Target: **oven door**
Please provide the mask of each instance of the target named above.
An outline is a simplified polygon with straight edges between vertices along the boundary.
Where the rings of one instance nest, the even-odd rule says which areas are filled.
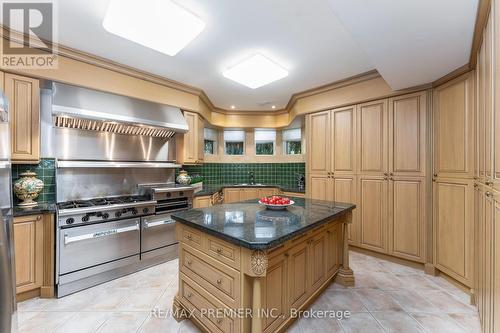
[[[175,236],[175,221],[171,217],[171,213],[165,213],[165,214],[143,217],[142,220],[141,247],[141,253],[143,253],[164,247],[172,245],[177,243]]]
[[[61,275],[105,263],[139,254],[140,250],[140,218],[131,219],[109,222],[63,229],[59,231],[60,235],[59,239],[60,257],[59,272]]]

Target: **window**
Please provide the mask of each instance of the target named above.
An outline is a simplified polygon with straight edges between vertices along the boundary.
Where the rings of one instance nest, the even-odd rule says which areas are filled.
[[[276,130],[259,129],[255,129],[255,145],[256,155],[274,155],[274,149],[276,138]]]
[[[204,151],[206,155],[213,155],[217,153],[217,131],[213,129],[209,128],[205,128],[204,131]]]
[[[301,130],[302,129],[298,128],[297,129],[293,129],[283,130],[283,145],[284,145],[283,149],[286,155],[293,155],[300,154],[302,153],[301,144]]]
[[[242,130],[224,130],[224,149],[226,155],[244,155],[245,136],[245,132]]]

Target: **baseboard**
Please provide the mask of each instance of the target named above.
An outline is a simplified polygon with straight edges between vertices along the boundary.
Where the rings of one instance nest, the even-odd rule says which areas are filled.
[[[367,255],[392,262],[410,267],[422,270],[424,270],[424,264],[406,259],[396,257],[371,250],[359,247],[356,246],[351,244],[350,246],[349,244],[349,250]]]
[[[424,266],[424,272],[429,275],[436,276],[440,273],[439,272],[437,268],[431,263],[426,263]]]
[[[16,298],[17,302],[20,302],[28,300],[33,298],[40,297],[40,288],[38,288],[24,292],[16,294]]]

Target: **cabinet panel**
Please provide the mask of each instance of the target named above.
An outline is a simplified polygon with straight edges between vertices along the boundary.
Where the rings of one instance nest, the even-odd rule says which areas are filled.
[[[324,200],[329,196],[330,182],[330,178],[325,175],[310,174],[308,181],[308,190],[311,199]]]
[[[493,256],[493,263],[494,267],[493,274],[493,292],[492,297],[494,301],[493,324],[492,331],[496,332],[500,331],[500,304],[499,306],[500,298],[500,201],[499,197],[500,193],[496,192],[495,195],[496,200],[495,201],[494,213],[493,230],[494,228],[493,237],[493,243],[494,247]]]
[[[211,202],[211,196],[204,196],[202,197],[195,197],[193,200],[193,208],[204,208],[209,207],[212,205]]]
[[[435,156],[434,161],[434,173],[441,177],[473,177],[473,110],[473,102],[472,78],[471,74],[467,74],[438,87],[434,91],[434,152]]]
[[[16,292],[19,293],[29,291],[41,287],[43,280],[43,224],[41,215],[31,216],[15,218],[13,227],[14,239],[15,266],[16,278]]]
[[[391,232],[390,250],[391,254],[412,260],[425,262],[425,229],[426,224],[425,213],[425,178],[409,178],[395,177],[390,183],[390,210],[391,214],[390,223],[392,223]]]
[[[339,224],[327,230],[326,234],[327,240],[326,267],[327,273],[327,277],[331,276],[339,269],[341,260],[342,252],[342,224]]]
[[[224,203],[232,203],[241,201],[241,189],[239,188],[227,188],[225,189],[224,190]]]
[[[289,306],[291,308],[297,308],[308,296],[308,277],[309,271],[305,268],[308,267],[310,255],[309,254],[309,247],[307,242],[303,242],[293,247],[289,252],[289,258],[288,262],[289,268],[289,288],[288,292]]]
[[[190,112],[184,112],[184,116],[188,125],[189,131],[184,134],[179,134],[176,136],[177,154],[178,163],[189,164],[195,164],[203,162],[204,158],[204,125],[202,119],[198,114]]]
[[[389,122],[390,126],[389,137],[389,165],[390,171],[396,175],[421,176],[425,176],[426,154],[426,110],[427,96],[426,92],[419,93],[393,98],[389,100]]]
[[[315,290],[321,286],[326,280],[327,267],[326,264],[327,246],[327,242],[326,233],[324,232],[316,236],[310,240],[310,249],[311,253],[309,259],[310,257],[310,270],[309,268],[311,278],[310,281],[312,290]]]
[[[358,187],[359,217],[361,229],[360,242],[361,245],[370,249],[381,252],[387,252],[387,223],[388,217],[387,213],[388,181],[381,177],[358,176]]]
[[[434,182],[434,261],[436,266],[444,272],[470,287],[472,278],[471,274],[472,244],[474,238],[473,219],[473,183],[471,180],[449,179],[439,179]]]
[[[334,200],[340,202],[354,203],[357,204],[356,193],[356,176],[350,176],[347,175],[343,176],[334,176]],[[357,216],[358,211],[356,208],[353,213],[352,223],[348,225],[349,230],[348,234],[349,236],[349,240],[353,243],[359,243],[359,232],[360,228],[359,223]]]
[[[271,196],[276,194],[277,193],[277,189],[275,188],[262,188],[257,191],[259,191],[258,198]]]
[[[12,161],[23,163],[30,162],[37,162],[40,157],[40,128],[39,91],[39,80],[11,74],[5,74],[5,92],[9,101],[12,125]]]
[[[241,200],[248,200],[255,199],[259,198],[259,189],[255,188],[245,188],[241,190]]]
[[[388,144],[388,139],[387,102],[385,100],[362,104],[358,106],[358,138],[359,146],[358,171],[361,173],[374,173],[379,174],[387,172],[388,154],[387,156]]]
[[[331,155],[330,146],[330,111],[326,111],[313,114],[307,116],[307,130],[309,134],[308,146],[307,152],[308,156],[308,169],[310,173],[325,173],[330,171],[330,153]]]
[[[263,308],[271,311],[271,309],[276,316],[270,316],[265,319],[264,328],[264,332],[275,332],[276,328],[285,320],[288,314],[288,303],[286,285],[287,287],[287,277],[288,273],[287,258],[283,253],[270,259],[266,274],[263,290],[265,296],[263,299]],[[270,286],[276,286],[276,288],[267,288],[268,284]]]
[[[492,27],[491,20],[488,20],[488,22],[484,32],[484,43],[485,47],[484,49],[485,55],[484,70],[484,99],[485,97],[484,106],[485,110],[484,121],[484,127],[481,132],[485,135],[484,156],[485,177],[490,178],[492,177],[493,166],[492,155],[492,140],[493,116],[492,79],[493,62],[492,47],[493,42],[492,37]]]
[[[331,115],[332,125],[331,124],[332,133],[331,171],[336,174],[347,173],[352,174],[356,172],[355,161],[356,163],[356,135],[355,126],[356,106],[333,110]]]

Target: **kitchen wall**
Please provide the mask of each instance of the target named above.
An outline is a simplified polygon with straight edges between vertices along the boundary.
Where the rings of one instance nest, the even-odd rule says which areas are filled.
[[[12,164],[12,181],[13,183],[20,178],[20,174],[24,172],[29,170],[34,172],[37,174],[37,178],[41,179],[44,183],[44,187],[38,198],[35,200],[38,202],[45,202],[54,203],[56,196],[55,166],[55,159],[41,159],[40,164]],[[21,201],[13,194],[14,201],[14,205],[16,205]]]
[[[249,183],[249,172],[254,172],[255,182],[264,184],[279,185],[292,188],[297,187],[297,174],[305,174],[305,163],[207,163],[197,166],[182,166],[190,175],[199,174],[204,177],[204,184],[211,185]]]

